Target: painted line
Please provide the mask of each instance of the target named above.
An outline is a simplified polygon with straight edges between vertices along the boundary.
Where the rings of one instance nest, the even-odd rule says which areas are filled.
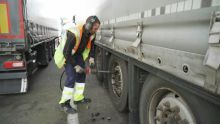
[[[79,122],[78,113],[74,113],[76,114],[68,114],[67,117],[67,124],[79,124]],[[71,107],[77,110],[77,105],[73,104],[74,103],[72,98],[70,102]]]
[[[67,124],[79,124],[78,113],[74,114],[68,114],[67,117]]]

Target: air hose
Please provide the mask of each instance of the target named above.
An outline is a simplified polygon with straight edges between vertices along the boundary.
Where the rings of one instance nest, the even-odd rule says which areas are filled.
[[[59,81],[60,85],[59,83],[60,89],[62,91],[63,91],[62,84],[62,79],[65,72],[65,70],[64,70],[61,75],[60,78],[60,83]]]

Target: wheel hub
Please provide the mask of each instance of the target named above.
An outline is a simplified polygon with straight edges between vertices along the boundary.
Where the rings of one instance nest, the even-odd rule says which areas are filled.
[[[113,71],[112,76],[112,86],[114,94],[119,97],[121,96],[123,87],[123,83],[122,78],[123,80],[122,76],[122,72],[121,68],[118,63],[115,63],[114,68],[113,66],[113,70],[112,73]]]
[[[190,110],[186,104],[183,100],[182,98],[181,98],[177,95],[173,93],[170,93],[166,95],[166,96],[161,99],[155,108],[154,113],[152,112],[154,111],[149,111],[151,112],[150,115],[155,115],[151,117],[154,118],[150,121],[154,122],[151,124],[196,124],[193,116]],[[153,95],[155,96],[152,98],[153,103],[157,102],[154,100],[158,99],[157,95]],[[153,110],[152,105],[149,105],[151,106],[150,110]],[[150,103],[152,104],[152,102]]]

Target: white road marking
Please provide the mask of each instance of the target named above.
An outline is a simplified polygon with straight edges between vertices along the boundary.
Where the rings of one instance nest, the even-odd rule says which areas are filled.
[[[74,114],[68,114],[67,117],[67,124],[79,124],[78,113]],[[72,98],[70,102],[71,107],[77,110],[77,105],[73,104],[74,103]]]
[[[79,124],[78,113],[74,114],[68,114],[67,117],[67,124]]]

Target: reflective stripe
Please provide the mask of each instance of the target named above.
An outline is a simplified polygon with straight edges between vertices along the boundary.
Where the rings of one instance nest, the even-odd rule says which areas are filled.
[[[21,81],[21,88],[20,92],[22,93],[27,91],[27,78],[22,78]]]
[[[75,94],[74,97],[74,101],[79,101],[84,99],[84,95],[82,94]]]
[[[9,14],[8,10],[8,6],[7,3],[3,3],[3,5],[1,2],[0,7],[0,33],[9,33],[9,29],[10,31],[9,26],[9,15],[7,14]]]
[[[212,0],[212,2],[211,6],[219,6],[220,4],[220,0]]]
[[[160,7],[156,8],[156,16],[160,15],[160,8],[158,8]]]
[[[191,1],[193,0],[186,0],[185,2],[184,9],[185,11],[190,10],[191,10],[193,2]]]
[[[77,95],[82,94],[83,94],[84,90],[84,88],[80,89],[79,89],[74,92],[74,96],[75,95],[79,94]]]
[[[86,83],[75,83],[75,91],[80,90],[84,90],[85,84]]]
[[[62,94],[61,100],[60,100],[59,104],[66,102],[66,101],[71,99],[73,95],[74,89],[72,88],[64,87]]]
[[[165,8],[165,14],[170,14],[171,12],[171,5],[166,5]]]
[[[177,3],[173,3],[172,5],[171,3],[171,13],[176,13],[177,11]]]
[[[90,49],[86,48],[83,53],[83,57],[84,61],[88,58],[90,51]]]
[[[72,95],[74,93],[72,92],[63,92],[63,95]]]
[[[184,1],[181,1],[178,3],[177,12],[180,12],[184,10]]]
[[[201,6],[202,0],[193,0],[193,4],[192,9],[197,9],[201,8]]]
[[[208,7],[220,6],[220,0],[175,0],[175,2],[174,3],[170,3],[165,5],[159,6],[158,7],[145,10],[143,10],[144,12],[144,18],[149,18],[155,16],[166,15],[173,14],[178,12],[182,12],[186,11],[195,10]],[[137,16],[137,18],[129,18],[131,17],[129,16],[137,13],[132,13],[128,16],[123,16],[107,20],[102,22],[101,24],[104,25],[108,24],[109,21],[112,25],[113,24],[120,22],[123,22],[131,20],[140,19],[143,17],[141,16]],[[139,13],[141,13],[140,11]],[[117,21],[114,21],[115,20]]]
[[[65,56],[64,58],[63,51],[66,43],[67,37],[67,31],[69,31],[75,34],[76,39],[76,43],[73,49],[72,50],[72,55],[75,54],[78,49],[79,46],[81,41],[83,30],[83,24],[78,24],[77,26],[71,27],[65,31],[63,35],[62,34],[62,39],[60,44],[56,50],[55,53],[54,57],[55,63],[56,64],[58,68],[62,68],[64,65],[66,61]],[[93,34],[90,38],[90,39],[87,45],[85,50],[83,51],[82,56],[83,54],[83,58],[85,61],[88,57],[90,52],[92,40],[94,37],[94,36]]]
[[[76,44],[72,51],[72,54],[75,54],[78,49],[78,48],[80,44],[83,32],[83,24],[82,26],[81,24],[77,26],[78,30],[78,33],[76,35],[78,36],[76,40]],[[86,47],[82,54],[83,56],[84,62],[88,57],[90,52],[92,40],[94,39],[94,35],[92,35],[89,40],[89,42],[88,42]]]
[[[79,101],[83,99],[84,99],[84,94],[83,96],[85,85],[85,83],[75,83],[75,88],[74,97],[74,101]]]
[[[84,90],[84,87],[76,87],[76,90]]]
[[[83,52],[83,57],[84,61],[88,58],[91,48],[92,40],[93,40],[95,36],[93,34],[90,38],[90,39],[87,45],[85,50]]]
[[[73,92],[74,88],[65,87],[65,85],[63,91],[66,92]]]
[[[74,54],[77,50],[80,44],[82,36],[83,30],[83,25],[81,24],[76,26],[78,27],[77,28],[75,33],[74,33],[76,36],[76,44],[73,49],[72,54]]]

